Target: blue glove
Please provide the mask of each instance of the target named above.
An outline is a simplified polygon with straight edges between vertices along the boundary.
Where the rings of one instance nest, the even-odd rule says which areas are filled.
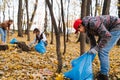
[[[97,52],[98,51],[94,48],[91,49],[87,52],[90,53],[96,54]]]

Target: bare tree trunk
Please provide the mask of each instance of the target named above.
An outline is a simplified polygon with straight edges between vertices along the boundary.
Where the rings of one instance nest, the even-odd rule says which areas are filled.
[[[38,4],[38,0],[36,0],[34,7],[34,11],[33,11],[31,19],[28,20],[30,20],[28,29],[24,32],[27,33],[29,33],[26,31],[30,30],[31,27],[33,22],[34,18],[37,8]]]
[[[46,31],[47,27],[47,5],[45,1],[45,17],[44,22],[45,20],[44,25],[44,32],[47,33],[47,29]]]
[[[90,16],[90,12],[91,0],[87,0],[87,7],[86,12],[86,16]]]
[[[3,23],[5,20],[5,9],[6,11],[5,6],[5,2],[6,1],[2,0],[3,4],[3,10],[4,8],[3,13]]]
[[[64,16],[63,5],[63,1],[61,0],[61,12],[62,20],[63,28],[64,40],[64,50],[63,54],[67,53],[66,52],[66,34],[65,36],[66,30],[65,25]]]
[[[55,25],[51,24],[52,25],[51,30],[51,39],[50,44],[53,44],[53,31],[54,27],[53,29],[54,26]],[[52,21],[52,20],[51,19],[51,21]]]
[[[33,22],[34,18],[37,8],[38,4],[38,0],[36,0],[34,7],[34,12],[33,10],[32,16],[30,20],[30,24],[29,29],[30,29]]]
[[[15,8],[14,4],[14,0],[13,1],[13,20],[14,22],[14,12]],[[15,23],[13,22],[13,32],[15,32]]]
[[[68,26],[68,20],[69,10],[69,6],[70,0],[68,0],[67,12],[67,38],[66,42],[70,41],[69,40],[68,32],[68,28],[69,24]]]
[[[91,0],[87,0],[87,7],[86,12],[86,16],[90,16],[90,12],[92,4],[91,6]],[[86,34],[86,43],[89,44],[90,42],[89,38]]]
[[[93,11],[92,4],[92,0],[91,1],[91,7],[90,5],[91,12],[90,13],[92,17],[93,15]]]
[[[97,14],[97,12],[98,0],[96,0],[95,9],[95,17]]]
[[[118,16],[120,19],[120,6],[118,6]],[[118,0],[118,5],[120,5],[120,0]]]
[[[109,14],[110,6],[111,0],[104,0],[103,11],[102,10],[102,15],[106,15]]]
[[[8,17],[10,21],[10,3],[9,5],[10,2],[5,3],[7,4],[8,8]]]
[[[2,22],[1,20],[1,16],[2,8],[0,4],[0,24]]]
[[[28,11],[29,13],[28,8],[28,0],[25,0],[26,6],[27,19],[27,41],[30,41],[30,36],[29,29],[30,25],[29,20],[29,15]]]
[[[86,37],[85,33],[80,33],[80,46],[81,54],[79,55],[82,55],[85,51],[85,45]],[[87,15],[86,14],[87,9],[86,11],[87,5],[87,0],[82,0],[81,15],[81,19],[82,18]]]
[[[23,13],[22,4],[22,0],[19,0],[19,4],[18,15],[18,35],[19,37],[23,37],[22,26]]]
[[[120,19],[120,5],[119,7],[120,3],[120,0],[118,0],[118,16]],[[117,45],[120,45],[120,38],[117,43]]]
[[[58,29],[57,26],[56,22],[53,11],[52,6],[49,1],[50,0],[46,0],[46,2],[48,6],[52,20],[52,22],[54,26],[55,33],[56,39],[56,50],[57,54],[58,64],[57,72],[60,73],[62,68],[62,57],[60,51],[60,34]]]
[[[53,36],[54,26],[52,21],[52,17],[51,20],[51,27],[52,25],[51,30],[51,40],[50,44],[53,44],[53,38],[54,40]],[[53,0],[51,0],[51,7],[53,10]],[[46,4],[47,4],[47,3],[46,2]]]

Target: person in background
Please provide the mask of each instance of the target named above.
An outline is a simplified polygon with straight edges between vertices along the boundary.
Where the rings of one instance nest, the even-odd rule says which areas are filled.
[[[45,46],[47,46],[48,42],[47,44],[47,39],[44,33],[40,32],[41,31],[37,28],[36,27],[33,31],[33,34],[37,35],[36,36],[34,40],[35,41],[33,41],[28,45],[31,46],[34,44],[36,44],[40,42],[41,40],[44,41]]]
[[[13,23],[13,20],[8,20],[6,21],[2,22],[4,23],[0,23],[0,31],[1,37],[2,45],[6,44],[7,32],[8,31],[9,32],[11,24]]]
[[[95,54],[98,53],[98,55],[100,62],[100,70],[97,75],[97,80],[109,80],[109,70],[110,66],[109,61],[109,52],[111,49],[116,43],[120,38],[120,19],[114,16],[106,15],[101,15],[103,16],[98,16],[94,17],[90,16],[87,16],[82,19],[79,19],[75,20],[74,24],[74,28],[76,31],[75,33],[79,32],[84,33],[86,33],[88,36],[90,40],[91,46],[90,50],[87,52]],[[98,41],[96,42],[95,36],[98,36]]]

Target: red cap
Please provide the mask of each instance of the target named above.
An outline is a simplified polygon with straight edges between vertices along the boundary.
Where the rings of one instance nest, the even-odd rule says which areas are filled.
[[[82,25],[82,20],[81,19],[77,19],[77,21],[76,19],[73,26],[76,31],[74,32],[77,33],[78,31],[78,27],[81,23]]]

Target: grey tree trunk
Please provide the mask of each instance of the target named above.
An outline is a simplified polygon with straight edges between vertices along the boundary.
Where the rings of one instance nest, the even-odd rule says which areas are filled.
[[[29,29],[30,25],[29,20],[29,15],[28,11],[29,13],[28,8],[28,0],[25,0],[26,6],[27,19],[27,41],[30,41],[30,36]]]
[[[13,3],[13,20],[14,22],[14,17],[15,19],[14,14],[15,7]],[[13,32],[15,32],[15,23],[13,22]],[[14,3],[14,0],[13,1]]]
[[[60,51],[60,35],[59,31],[57,27],[56,21],[54,15],[52,7],[52,5],[51,5],[49,0],[46,0],[46,2],[48,6],[52,20],[53,25],[54,25],[55,34],[56,40],[56,47],[57,57],[58,63],[58,67],[56,72],[59,73],[61,72],[62,66],[62,57]]]
[[[85,46],[86,38],[86,34],[84,33],[80,33],[80,48],[81,54],[79,55],[82,55],[85,51]],[[82,19],[85,15],[86,17],[87,5],[87,0],[82,0],[81,15],[81,17]]]
[[[53,37],[54,26],[52,21],[52,17],[51,19],[51,39],[50,44],[53,44],[54,35]],[[51,8],[53,8],[53,0],[51,0]]]
[[[18,25],[17,23],[18,27],[18,35],[19,37],[23,37],[22,26],[23,14],[22,4],[22,0],[19,0],[18,15]]]
[[[34,7],[34,8],[31,19],[30,18],[30,23],[29,30],[31,28],[34,18],[37,8],[38,4],[38,0],[36,0]]]
[[[34,10],[33,10],[31,18],[29,18],[29,26],[27,30],[26,29],[25,33],[30,33],[26,31],[29,31],[32,25],[34,18],[37,8],[38,4],[38,0],[36,0],[34,7]],[[27,0],[27,1],[28,1],[29,0]],[[29,14],[29,13],[28,12],[28,14]]]
[[[66,52],[66,34],[65,36],[66,31],[64,18],[64,12],[63,7],[64,9],[63,5],[63,1],[61,0],[61,12],[62,20],[63,28],[64,40],[64,50],[63,54],[67,53]]]
[[[68,28],[69,24],[68,26],[68,21],[69,9],[70,0],[68,0],[67,12],[67,38],[66,42],[70,41],[69,40],[69,37],[68,34],[69,36],[68,32]]]
[[[98,0],[96,0],[95,9],[95,17],[97,14],[97,12]]]
[[[103,8],[102,13],[102,15],[108,15],[109,13],[111,0],[104,0]]]
[[[120,0],[118,0],[118,16],[120,19],[120,5],[119,7],[120,3]],[[117,45],[120,45],[120,38],[117,43]]]
[[[47,33],[47,29],[46,31],[47,27],[47,5],[45,1],[45,17],[44,22],[45,20],[44,25],[44,32]]]

